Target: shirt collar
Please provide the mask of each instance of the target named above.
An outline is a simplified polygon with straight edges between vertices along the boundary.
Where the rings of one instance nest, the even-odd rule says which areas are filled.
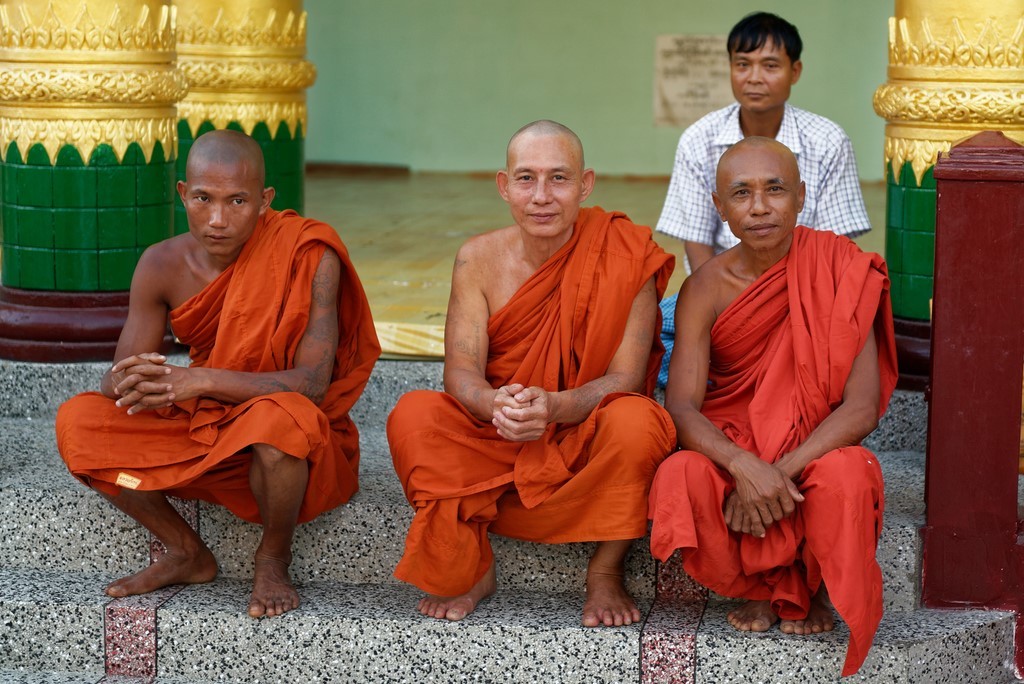
[[[744,137],[740,126],[740,108],[738,102],[730,105],[731,110],[727,114],[725,122],[714,139],[713,144],[717,147],[726,148],[738,142]],[[793,107],[787,103],[785,105],[784,114],[776,140],[785,145],[796,155],[800,154],[802,150],[801,140]]]

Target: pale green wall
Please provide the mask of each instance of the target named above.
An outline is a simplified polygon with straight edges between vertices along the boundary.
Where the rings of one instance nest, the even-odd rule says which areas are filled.
[[[773,2],[693,0],[523,0],[499,3],[489,0],[304,0],[309,15],[308,51],[320,74],[309,94],[309,125],[306,154],[309,161],[406,165],[420,171],[492,171],[502,163],[506,139],[521,125],[537,118],[555,118],[576,130],[585,144],[588,164],[604,174],[669,174],[680,128],[654,128],[652,110],[654,39],[661,33],[726,33],[743,14],[762,9],[775,12],[797,24],[804,41],[804,72],[790,99],[794,104],[836,120],[852,138],[862,179],[881,179],[884,122],[872,112],[872,92],[886,80],[888,20],[893,8],[892,0],[778,0]]]

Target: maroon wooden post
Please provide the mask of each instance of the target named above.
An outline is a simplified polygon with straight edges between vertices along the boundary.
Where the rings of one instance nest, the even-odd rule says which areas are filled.
[[[991,607],[1018,610],[1022,607],[1022,547],[1018,544],[1017,473],[1020,432],[1022,371],[1024,364],[1024,147],[995,132],[982,132],[956,146],[936,164],[937,204],[935,275],[931,352],[931,397],[929,409],[926,478],[926,526],[924,530],[923,602],[930,607]],[[1024,630],[1017,624],[1017,669],[1024,665]]]

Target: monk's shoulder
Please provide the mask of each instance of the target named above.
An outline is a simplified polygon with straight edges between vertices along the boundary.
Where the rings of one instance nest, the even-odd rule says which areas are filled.
[[[187,278],[187,262],[190,243],[195,243],[190,234],[185,233],[154,244],[145,249],[136,265],[131,283],[132,301],[162,303],[170,306],[175,297],[175,291]]]
[[[713,320],[731,301],[737,295],[730,269],[731,255],[727,251],[713,257],[702,265],[696,272],[686,278],[680,292],[680,298],[685,305]]]
[[[471,237],[460,247],[456,255],[456,268],[470,266],[476,270],[483,269],[488,269],[501,264],[506,259],[512,244],[512,239],[515,234],[515,227],[508,227],[494,230]]]
[[[152,245],[143,252],[136,267],[136,274],[163,278],[177,274],[185,268],[190,248],[195,241],[190,234],[185,233],[162,241]]]

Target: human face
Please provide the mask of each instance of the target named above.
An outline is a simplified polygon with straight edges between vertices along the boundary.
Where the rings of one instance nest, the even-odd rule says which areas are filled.
[[[509,205],[514,221],[528,236],[546,240],[568,240],[582,204],[593,188],[594,174],[592,170],[582,168],[581,150],[568,136],[555,134],[547,135],[524,133],[513,141],[508,151],[507,168],[498,172],[496,180],[500,194]]]
[[[726,152],[719,164],[717,174],[717,189],[712,197],[722,219],[744,246],[757,252],[780,256],[789,249],[792,233],[804,201],[804,184],[800,179],[795,159],[790,151],[778,143],[743,146]]]
[[[245,161],[229,163],[210,162],[197,164],[190,169],[186,181],[179,181],[177,188],[186,210],[190,233],[213,260],[225,266],[234,261],[255,229],[259,217],[264,214],[274,196],[273,188],[264,188],[258,172]]]
[[[730,54],[730,70],[733,95],[744,111],[756,114],[760,114],[783,108],[790,95],[791,88],[798,80],[803,67],[800,61],[792,62],[782,46],[778,46],[769,38],[759,49],[751,52],[736,52]]]

